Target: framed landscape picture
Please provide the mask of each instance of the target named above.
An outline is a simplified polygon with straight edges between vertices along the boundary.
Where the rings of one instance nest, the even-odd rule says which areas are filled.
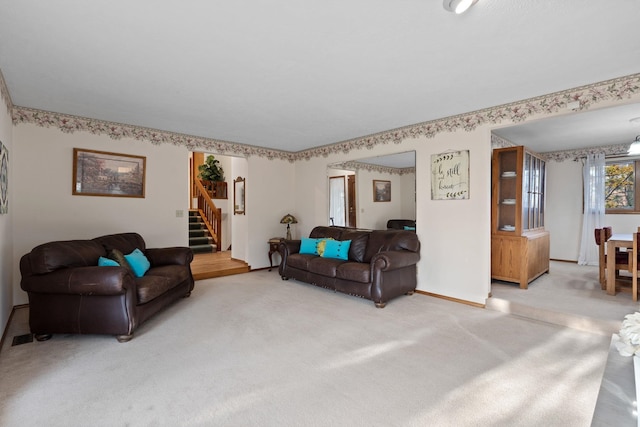
[[[391,181],[377,180],[373,180],[373,202],[391,202]]]
[[[147,157],[73,148],[73,195],[98,196],[145,198],[145,182],[146,158]]]

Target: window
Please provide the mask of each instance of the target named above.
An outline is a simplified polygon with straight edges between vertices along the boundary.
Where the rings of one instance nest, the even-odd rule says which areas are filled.
[[[607,161],[605,168],[605,203],[606,213],[640,213],[640,207],[636,203],[640,189],[640,185],[636,171],[640,166],[640,160],[626,159]]]

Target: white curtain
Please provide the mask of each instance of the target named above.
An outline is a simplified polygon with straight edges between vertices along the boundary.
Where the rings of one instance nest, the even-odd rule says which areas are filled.
[[[603,226],[605,210],[605,202],[604,198],[605,186],[605,158],[604,154],[589,154],[586,159],[583,171],[584,203],[584,209],[581,241],[578,262],[579,265],[598,265],[598,247],[595,242],[594,230]]]

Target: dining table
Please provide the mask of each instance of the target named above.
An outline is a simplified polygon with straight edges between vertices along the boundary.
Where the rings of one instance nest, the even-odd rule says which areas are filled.
[[[625,248],[629,249],[633,247],[633,233],[627,234],[612,234],[611,238],[606,242],[607,246],[607,253],[606,280],[606,291],[608,295],[616,295],[616,260],[615,251],[619,248]]]

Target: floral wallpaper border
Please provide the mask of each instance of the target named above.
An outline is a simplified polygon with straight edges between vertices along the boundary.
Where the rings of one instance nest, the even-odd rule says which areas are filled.
[[[355,161],[349,161],[347,162],[338,163],[330,165],[331,167],[336,169],[355,170],[363,170],[371,172],[385,173],[393,175],[394,174],[400,175],[400,176],[413,173],[414,175],[416,170],[415,167],[399,168],[389,167],[377,165]]]
[[[282,159],[290,162],[317,157],[326,157],[331,154],[346,154],[353,150],[365,148],[370,149],[378,145],[391,143],[398,144],[406,139],[422,137],[431,138],[442,132],[452,132],[458,130],[471,131],[482,125],[507,121],[518,123],[534,115],[555,113],[566,107],[568,103],[579,102],[578,111],[585,110],[598,103],[609,100],[628,99],[640,93],[640,73],[512,103],[425,122],[298,152],[289,152],[225,141],[141,127],[15,106],[12,115],[14,125],[29,123],[44,127],[56,127],[63,132],[72,133],[78,131],[85,131],[95,134],[104,134],[113,139],[128,137],[157,144],[166,143],[186,147],[191,150],[209,151],[222,154],[265,157],[269,159]],[[10,105],[10,98],[3,79],[0,86],[6,104]],[[561,159],[565,154],[552,154],[552,159]],[[569,154],[567,158],[576,156]]]

